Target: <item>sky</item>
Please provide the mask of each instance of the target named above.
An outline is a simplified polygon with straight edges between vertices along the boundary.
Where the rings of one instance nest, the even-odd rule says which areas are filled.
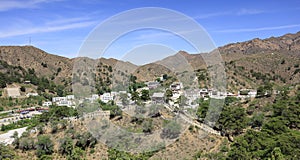
[[[300,31],[300,1],[296,0],[289,0],[283,1],[277,0],[271,1],[267,0],[237,1],[232,0],[226,1],[203,1],[191,0],[187,1],[171,0],[93,0],[86,1],[80,0],[0,0],[0,21],[2,22],[0,26],[0,45],[32,45],[41,49],[49,53],[72,58],[78,56],[82,56],[81,51],[83,44],[92,41],[87,41],[90,35],[100,26],[115,17],[121,14],[125,14],[137,8],[148,7],[157,7],[168,10],[173,13],[177,13],[199,24],[202,33],[206,33],[209,38],[201,40],[205,44],[207,40],[216,47],[230,43],[246,41],[255,38],[266,38],[274,36],[279,36],[289,33],[295,33]],[[110,57],[132,61],[138,57],[143,57],[137,63],[146,63],[143,59],[155,59],[156,55],[167,56],[182,50],[192,53],[196,53],[200,51],[188,41],[180,36],[181,31],[174,33],[170,30],[162,30],[155,28],[144,28],[128,32],[115,38],[105,49],[96,54],[105,57]],[[119,29],[125,28],[131,25],[132,20],[141,18],[139,23],[147,23],[145,18],[138,13],[137,15],[131,15],[117,23],[110,23],[109,28],[116,28],[113,25],[118,25]],[[173,16],[164,16],[168,13],[162,13],[162,19],[155,22],[163,25],[164,21],[168,21],[168,25],[178,26],[184,29],[186,21],[175,21]],[[107,39],[108,32],[117,32],[115,29],[108,30],[99,30],[104,33],[97,36],[94,44],[95,48],[103,40]],[[195,35],[192,28],[185,31]],[[203,47],[203,51],[211,49]],[[152,14],[148,15],[151,19]],[[144,54],[136,55],[141,52]]]

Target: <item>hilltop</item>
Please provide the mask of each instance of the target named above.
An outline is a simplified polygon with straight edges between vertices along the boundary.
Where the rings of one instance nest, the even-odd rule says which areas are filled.
[[[217,48],[225,63],[225,67],[230,89],[234,89],[244,87],[254,88],[265,80],[269,80],[277,84],[281,84],[285,83],[290,84],[294,84],[299,83],[300,77],[299,72],[300,58],[300,32],[293,34],[288,34],[278,37],[273,37],[265,39],[258,39],[258,38],[244,42],[233,43]],[[158,62],[138,67],[139,74],[142,80],[149,80],[153,79],[153,76],[159,76],[164,69],[167,73],[171,73],[170,69],[166,68],[166,66],[176,66],[179,68],[185,68],[176,65],[178,59],[189,62],[189,64],[195,71],[199,70],[207,70],[207,66],[202,56],[210,53],[190,54],[184,51],[179,51],[177,54],[166,58]],[[157,68],[157,72],[153,72],[152,68]],[[185,61],[179,64],[184,65]],[[166,65],[156,65],[158,64],[168,64]]]
[[[294,34],[288,34],[278,37],[273,37],[265,39],[256,38],[248,41],[229,44],[218,48],[226,65],[228,77],[234,77],[243,83],[247,83],[241,76],[237,77],[232,73],[239,72],[237,68],[242,67],[245,73],[254,72],[260,73],[265,75],[270,74],[269,76],[281,79],[284,83],[298,83],[299,76],[296,74],[299,65],[300,45],[300,32]],[[67,81],[65,80],[71,81],[72,72],[74,63],[84,57],[75,58],[71,59],[47,53],[42,50],[32,46],[0,46],[0,60],[4,61],[13,66],[20,66],[26,69],[33,68],[38,75],[46,77],[58,83]],[[172,74],[172,70],[169,66],[176,66],[176,68],[183,68],[186,66],[177,66],[186,64],[177,61],[185,59],[194,70],[203,69],[208,69],[202,56],[209,53],[190,54],[184,51],[179,51],[177,54],[166,58],[160,61],[140,66],[135,65],[128,62],[123,62],[112,58],[108,59],[102,58],[98,59],[99,63],[110,66],[117,69],[125,67],[124,71],[131,72],[138,77],[138,79],[142,81],[153,80],[153,77],[157,77],[164,73]],[[94,69],[98,70],[99,68]]]

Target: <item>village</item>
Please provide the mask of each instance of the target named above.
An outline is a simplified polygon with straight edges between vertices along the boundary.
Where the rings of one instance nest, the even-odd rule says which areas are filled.
[[[164,105],[173,111],[179,108],[183,110],[190,108],[196,109],[199,105],[197,101],[198,99],[209,100],[210,98],[217,99],[223,99],[226,97],[235,97],[241,99],[251,98],[255,98],[257,94],[257,91],[252,89],[240,89],[237,93],[225,92],[220,92],[215,89],[211,88],[185,89],[181,82],[174,82],[166,88],[162,87],[160,82],[156,81],[150,81],[144,83],[145,87],[137,88],[135,92],[121,91],[114,91],[101,94],[103,95],[93,94],[89,97],[82,98],[78,100],[74,95],[67,95],[63,97],[53,97],[51,100],[45,101],[39,106],[32,107],[5,111],[0,112],[0,114],[5,114],[6,116],[0,118],[0,125],[6,125],[23,119],[27,119],[37,115],[41,114],[48,111],[49,107],[54,106],[62,106],[75,108],[79,106],[84,102],[91,102],[89,103],[98,102],[105,103],[114,102],[118,106],[124,111],[131,107],[142,103],[144,106],[156,104]],[[11,87],[9,88],[5,88],[5,92],[8,97],[17,99],[18,98],[26,98],[39,96],[39,94],[35,92],[31,92],[22,97],[20,93],[20,87]],[[136,97],[134,96],[143,97],[142,101],[138,103]],[[107,112],[99,110],[98,112],[103,112],[103,115],[107,115]],[[162,76],[160,79],[163,80]]]

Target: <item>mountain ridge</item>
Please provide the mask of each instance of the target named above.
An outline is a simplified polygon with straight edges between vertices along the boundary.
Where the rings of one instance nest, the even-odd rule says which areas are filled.
[[[288,66],[287,64],[285,69],[279,69],[280,76],[292,76],[292,72],[295,72],[292,68],[298,64],[293,64],[299,59],[298,55],[300,55],[300,32],[293,34],[289,33],[282,36],[263,39],[256,38],[248,41],[243,42],[231,43],[218,48],[219,53],[220,52],[224,62],[227,63],[234,61],[238,61],[242,65],[247,65],[243,67],[250,70],[259,70],[264,74],[274,71],[278,62],[276,62],[287,58],[286,63],[292,63]],[[88,57],[83,57],[69,58],[47,53],[47,52],[33,46],[0,46],[0,59],[7,62],[9,64],[22,67],[26,69],[33,68],[38,75],[48,77],[56,82],[62,82],[67,78],[71,81],[73,66],[77,60],[83,59]],[[164,72],[170,72],[170,66],[176,67],[174,58],[178,61],[181,59],[186,60],[194,70],[202,69],[206,69],[206,64],[202,56],[207,53],[190,54],[184,51],[180,51],[176,54],[165,58],[156,62],[144,65],[138,66],[129,62],[125,62],[112,58],[107,59],[105,58],[96,59],[102,64],[121,68],[122,65],[126,66],[124,72],[128,71],[136,76],[143,81],[153,80],[153,78],[159,76]],[[250,61],[258,61],[258,59],[262,59],[268,61],[268,63],[275,64],[269,69],[264,67],[263,64],[256,64],[248,62]],[[277,58],[275,59],[269,56],[273,53],[277,54]],[[282,72],[291,72],[289,75]],[[164,65],[165,62],[168,62],[168,65]],[[252,67],[256,65],[260,67]]]

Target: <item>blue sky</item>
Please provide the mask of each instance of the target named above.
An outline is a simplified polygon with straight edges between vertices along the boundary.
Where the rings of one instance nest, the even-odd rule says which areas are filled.
[[[188,1],[170,0],[107,0],[91,0],[87,1],[79,0],[0,0],[0,18],[1,22],[0,29],[0,45],[27,45],[31,36],[31,44],[47,52],[68,57],[76,57],[81,45],[88,35],[94,28],[105,20],[121,12],[140,7],[160,7],[174,10],[192,18],[198,22],[208,33],[217,46],[221,46],[230,43],[248,40],[258,37],[263,38],[274,36],[279,36],[288,33],[295,33],[300,31],[300,1],[295,0],[279,1],[260,0],[246,1],[216,1],[212,0],[208,1],[200,1],[192,0]],[[159,30],[144,29],[121,37],[106,51],[106,57],[111,57],[120,58],[130,51],[138,50],[144,44],[160,44],[167,47],[155,47],[155,49],[161,48],[162,51],[172,51],[185,50],[191,52],[195,52],[195,50],[181,39],[173,34],[169,34]]]

